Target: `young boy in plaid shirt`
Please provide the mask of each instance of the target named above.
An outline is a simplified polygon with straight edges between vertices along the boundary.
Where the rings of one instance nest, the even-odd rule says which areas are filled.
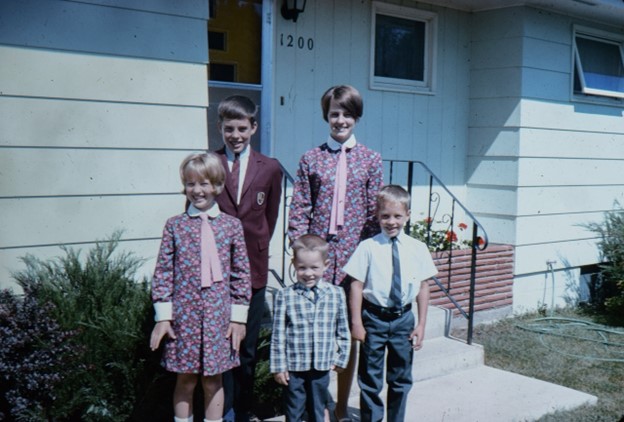
[[[279,291],[275,299],[273,329],[271,344],[270,369],[277,383],[285,386],[285,413],[287,421],[302,421],[304,410],[308,412],[308,422],[322,422],[324,418],[324,410],[328,400],[329,370],[339,371],[347,366],[351,344],[344,289],[321,280],[328,263],[328,243],[317,235],[308,234],[300,237],[292,243],[294,266],[298,282]]]

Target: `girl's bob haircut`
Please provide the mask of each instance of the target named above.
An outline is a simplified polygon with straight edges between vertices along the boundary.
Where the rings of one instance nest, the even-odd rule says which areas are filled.
[[[328,122],[328,116],[331,100],[335,100],[338,105],[348,111],[355,119],[357,121],[363,116],[363,100],[358,90],[351,86],[347,85],[340,85],[329,88],[323,95],[321,99],[321,104],[324,120]]]
[[[180,166],[180,176],[183,187],[188,180],[189,175],[193,174],[209,181],[215,189],[216,196],[222,192],[225,184],[226,173],[219,157],[214,152],[208,152],[204,153],[195,153],[188,156],[183,160]]]

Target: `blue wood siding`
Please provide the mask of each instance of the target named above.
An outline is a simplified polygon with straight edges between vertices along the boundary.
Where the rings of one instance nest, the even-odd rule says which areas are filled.
[[[536,285],[523,285],[532,282],[529,276],[545,272],[547,259],[557,261],[556,268],[569,269],[598,262],[599,258],[595,244],[595,235],[582,228],[583,224],[601,221],[604,212],[612,209],[614,202],[624,199],[624,173],[620,170],[624,165],[624,107],[576,101],[571,94],[573,73],[572,46],[573,26],[579,24],[621,35],[622,28],[612,27],[527,7],[519,7],[478,13],[472,17],[472,35],[469,141],[467,160],[468,205],[484,223],[493,240],[515,244],[518,301],[514,303],[518,311],[536,306],[541,289]]]
[[[1,0],[0,5],[0,44],[70,51],[197,63],[208,63],[207,32],[207,2],[167,1],[150,2],[126,1],[105,1],[86,3],[58,0]],[[140,5],[150,6],[145,10],[137,10]],[[192,7],[198,3],[204,4],[204,8]],[[133,6],[134,10],[126,7]]]
[[[184,209],[178,166],[186,154],[207,148],[207,36],[208,0],[103,0],[73,1],[51,0],[1,0],[0,5],[0,167],[6,187],[0,194],[0,213],[6,221],[0,228],[0,288],[11,285],[9,273],[21,269],[20,257],[30,253],[42,259],[60,255],[59,244],[84,248],[108,237],[116,230],[123,230],[121,249],[148,260],[139,275],[149,275],[152,271],[165,219]]]

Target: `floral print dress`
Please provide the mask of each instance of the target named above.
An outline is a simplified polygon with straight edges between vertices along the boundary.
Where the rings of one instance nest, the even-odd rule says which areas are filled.
[[[375,214],[377,194],[383,183],[383,171],[381,155],[359,143],[347,151],[347,166],[348,170],[344,224],[335,235],[329,235],[329,228],[336,171],[340,150],[333,150],[325,143],[304,154],[299,163],[289,215],[288,234],[291,243],[300,236],[307,233],[316,234],[328,241],[330,265],[323,279],[340,285],[346,275],[342,269],[360,241],[373,236],[380,231]]]
[[[235,218],[223,213],[209,220],[214,234],[224,279],[206,288],[201,288],[200,218],[190,216],[185,213],[170,218],[165,226],[152,285],[152,301],[157,302],[171,302],[173,313],[172,326],[177,338],[167,339],[163,356],[163,366],[169,371],[177,373],[195,373],[207,376],[219,374],[239,365],[239,356],[232,351],[230,341],[226,337],[233,305],[248,306],[251,295],[250,271],[241,222]]]

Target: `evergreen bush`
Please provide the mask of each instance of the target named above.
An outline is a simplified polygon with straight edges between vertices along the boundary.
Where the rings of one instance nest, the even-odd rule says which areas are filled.
[[[617,202],[616,208],[606,213],[603,223],[590,223],[586,227],[600,236],[598,244],[604,264],[600,265],[601,271],[597,285],[593,287],[594,296],[592,303],[594,309],[605,314],[612,323],[624,325],[624,211]]]
[[[13,275],[18,283],[41,304],[52,304],[51,312],[63,330],[76,331],[76,335],[69,339],[70,344],[85,351],[72,365],[67,367],[66,379],[54,390],[57,397],[53,404],[52,414],[60,420],[103,421],[118,421],[128,419],[138,399],[151,379],[154,357],[149,351],[149,331],[153,323],[148,285],[145,280],[137,282],[134,277],[143,260],[125,252],[115,253],[122,233],[116,232],[106,241],[96,243],[84,259],[72,248],[63,248],[65,255],[49,261],[42,261],[30,255],[23,258],[26,269]]]

